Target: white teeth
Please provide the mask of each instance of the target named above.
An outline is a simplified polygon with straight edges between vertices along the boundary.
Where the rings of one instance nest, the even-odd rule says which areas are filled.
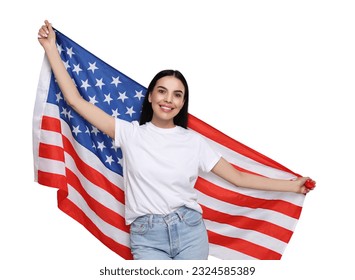
[[[159,106],[163,109],[166,110],[172,110],[172,108],[167,107],[163,106]]]

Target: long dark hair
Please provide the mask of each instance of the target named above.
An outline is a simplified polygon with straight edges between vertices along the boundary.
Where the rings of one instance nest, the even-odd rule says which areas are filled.
[[[158,80],[166,76],[172,76],[180,80],[185,87],[184,100],[184,104],[180,111],[174,118],[174,124],[182,127],[187,129],[188,117],[188,106],[189,94],[188,85],[186,80],[182,73],[176,70],[163,70],[157,73],[150,83],[148,87],[144,101],[142,106],[142,110],[140,118],[140,125],[144,124],[151,121],[153,116],[153,110],[151,104],[148,99],[149,94],[152,92]]]

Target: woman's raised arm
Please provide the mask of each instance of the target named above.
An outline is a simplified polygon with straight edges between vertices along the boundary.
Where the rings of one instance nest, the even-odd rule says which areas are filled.
[[[94,126],[112,138],[114,138],[115,132],[115,121],[113,117],[91,103],[82,98],[67,71],[62,61],[56,46],[56,35],[50,23],[46,20],[43,26],[39,29],[38,36],[38,40],[44,49],[58,84],[66,101],[73,109]]]

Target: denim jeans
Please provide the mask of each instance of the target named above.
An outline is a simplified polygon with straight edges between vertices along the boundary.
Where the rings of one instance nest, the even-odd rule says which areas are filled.
[[[167,215],[146,215],[138,218],[132,223],[130,229],[131,249],[134,260],[204,260],[208,258],[208,252],[209,248],[207,232],[201,213],[186,207],[182,207],[177,210]]]

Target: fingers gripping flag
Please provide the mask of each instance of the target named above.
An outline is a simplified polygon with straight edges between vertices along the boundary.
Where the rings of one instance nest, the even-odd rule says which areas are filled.
[[[122,151],[113,145],[113,140],[86,121],[67,105],[52,73],[48,62],[45,56],[43,63],[39,81],[33,118],[33,147],[35,180],[40,184],[58,189],[57,195],[59,208],[80,223],[104,244],[125,259],[132,259],[129,240],[129,226],[125,225],[124,216],[124,199],[122,161]],[[280,259],[292,235],[300,215],[305,195],[292,193],[260,191],[235,187],[211,173],[201,173],[195,187],[203,210],[203,216],[208,232],[210,247],[210,254],[221,259]],[[139,120],[142,105],[146,92],[146,88],[104,62],[61,33],[56,30],[57,38],[57,47],[66,68],[84,99],[101,108],[112,116],[129,121]],[[293,179],[299,175],[265,156],[231,138],[197,118],[189,114],[189,128],[199,133],[237,169],[267,177],[285,179]]]

